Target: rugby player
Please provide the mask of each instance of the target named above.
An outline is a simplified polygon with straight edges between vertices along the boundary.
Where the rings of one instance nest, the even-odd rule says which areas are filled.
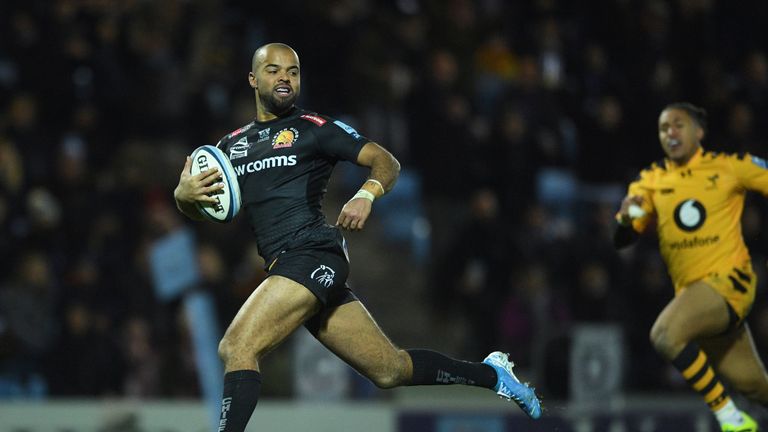
[[[701,143],[706,131],[706,111],[689,103],[679,102],[665,106],[658,119],[658,136],[666,158],[641,171],[639,177],[631,184],[618,212],[614,242],[617,249],[633,243],[651,222],[655,223],[660,249],[673,282],[675,295],[658,316],[650,332],[650,339],[656,351],[678,369],[692,389],[698,392],[714,413],[723,431],[753,432],[758,430],[756,422],[745,412],[737,408],[720,380],[725,380],[744,395],[763,404],[768,403],[768,378],[763,364],[756,351],[746,319],[754,301],[757,280],[741,232],[741,219],[746,191],[752,190],[768,196],[768,171],[765,160],[746,154],[719,154],[703,150]]]
[[[414,385],[463,384],[490,388],[503,398],[514,401],[533,419],[541,415],[540,403],[532,388],[516,379],[506,354],[497,351],[490,354],[481,362],[463,362],[426,349],[400,349],[387,338],[363,305],[346,284],[349,268],[346,243],[339,229],[354,231],[363,229],[372,209],[372,203],[392,189],[399,174],[400,164],[389,152],[340,121],[294,106],[300,92],[301,76],[298,54],[287,45],[272,42],[255,50],[248,79],[254,91],[256,106],[256,120],[222,138],[217,146],[228,155],[237,174],[245,210],[261,254],[265,259],[268,277],[248,298],[232,321],[219,345],[219,353],[225,368],[224,387],[219,432],[243,432],[257,403],[261,383],[260,360],[302,324],[327,348],[380,388]],[[350,161],[371,169],[360,189],[343,207],[334,226],[326,224],[320,204],[336,161]],[[219,173],[213,171],[191,176],[189,158],[182,171],[174,194],[179,211],[192,219],[202,220],[194,204],[215,201],[207,195],[217,192]]]

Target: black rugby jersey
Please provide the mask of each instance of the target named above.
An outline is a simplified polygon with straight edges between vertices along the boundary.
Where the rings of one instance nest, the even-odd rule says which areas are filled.
[[[360,150],[369,140],[341,121],[299,108],[293,108],[289,113],[270,121],[262,122],[254,121],[223,137],[216,145],[228,156],[237,175],[242,197],[242,207],[246,212],[261,255],[269,263],[302,229],[323,224],[325,219],[321,209],[321,201],[327,189],[327,184],[335,163],[340,160],[356,162]]]

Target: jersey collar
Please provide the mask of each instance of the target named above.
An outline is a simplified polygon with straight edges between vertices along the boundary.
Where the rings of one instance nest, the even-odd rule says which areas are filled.
[[[290,118],[297,115],[301,110],[295,105],[287,111],[281,115],[276,117],[273,119],[265,121],[260,121],[256,118],[254,118],[254,122],[259,126],[264,126],[274,124],[279,122],[285,119]]]
[[[667,158],[665,160],[665,165],[668,170],[673,170],[678,168],[687,167],[692,167],[698,164],[702,157],[704,150],[701,145],[687,163],[683,165],[679,165],[673,161]]]

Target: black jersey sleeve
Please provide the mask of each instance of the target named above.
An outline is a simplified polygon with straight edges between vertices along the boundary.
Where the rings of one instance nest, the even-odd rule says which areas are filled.
[[[334,159],[356,162],[359,152],[366,143],[370,141],[368,138],[358,133],[355,129],[339,120],[328,119],[328,123],[321,127],[313,128],[317,138],[317,144],[321,152],[329,156]]]
[[[613,237],[614,249],[621,249],[634,243],[639,239],[639,233],[635,231],[631,224],[629,225],[623,225],[615,222],[614,236]]]

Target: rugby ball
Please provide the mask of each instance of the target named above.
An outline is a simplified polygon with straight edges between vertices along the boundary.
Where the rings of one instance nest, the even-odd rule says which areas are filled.
[[[190,174],[195,175],[212,168],[218,168],[224,188],[212,196],[217,199],[217,203],[196,203],[197,208],[203,216],[209,220],[220,223],[230,222],[239,212],[241,205],[241,194],[236,174],[228,157],[217,147],[210,145],[204,145],[194,150],[191,155],[192,163]]]

